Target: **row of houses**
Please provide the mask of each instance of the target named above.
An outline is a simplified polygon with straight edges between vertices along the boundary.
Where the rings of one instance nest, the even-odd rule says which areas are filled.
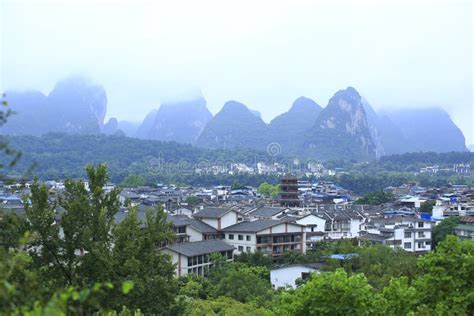
[[[347,238],[360,238],[361,242],[381,243],[394,247],[400,247],[409,252],[425,252],[431,250],[431,221],[414,217],[399,216],[388,219],[374,219],[367,213],[363,213],[357,209],[341,211],[327,209],[323,212],[317,213],[302,209],[304,208],[262,207],[240,209],[236,207],[212,207],[204,208],[191,215],[169,215],[168,219],[172,223],[176,233],[176,244],[165,246],[164,251],[170,254],[176,267],[176,275],[181,276],[190,273],[205,275],[212,263],[210,259],[212,254],[219,253],[227,260],[233,260],[234,255],[259,251],[273,258],[279,257],[288,252],[305,252],[316,247],[317,242],[324,240],[335,240]]]

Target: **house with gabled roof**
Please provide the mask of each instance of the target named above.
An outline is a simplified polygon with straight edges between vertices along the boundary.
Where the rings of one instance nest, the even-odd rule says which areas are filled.
[[[280,216],[284,216],[285,212],[289,211],[289,209],[290,208],[280,207],[261,206],[252,211],[248,213],[248,217],[249,216],[256,219],[272,219],[277,220]]]
[[[189,217],[185,215],[169,215],[168,219],[173,225],[176,235],[176,243],[192,242],[215,239],[221,239],[221,233],[219,232],[213,227],[199,220]]]
[[[169,245],[162,249],[163,252],[171,256],[172,262],[175,266],[176,276],[180,277],[191,273],[203,276],[208,273],[213,264],[211,258],[212,254],[219,254],[229,262],[233,261],[234,257],[234,247],[231,245],[221,240],[205,240],[203,241],[175,244]]]
[[[294,223],[286,221],[263,219],[252,221],[244,221],[222,229],[225,241],[230,244],[236,247],[236,254],[247,252],[251,252],[260,251],[265,254],[275,257],[280,256],[287,252],[296,251],[305,252],[305,237],[304,226]]]
[[[193,215],[194,218],[200,220],[209,225],[213,227],[219,231],[227,227],[235,224],[243,220],[243,216],[236,210],[230,207],[204,207]]]

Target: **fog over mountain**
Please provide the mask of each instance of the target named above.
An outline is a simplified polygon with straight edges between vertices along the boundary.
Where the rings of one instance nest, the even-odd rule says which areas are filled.
[[[319,159],[341,159],[372,160],[385,155],[409,152],[434,152],[467,151],[464,135],[445,111],[439,108],[412,109],[378,112],[352,86],[337,91],[324,108],[311,99],[303,96],[297,98],[287,111],[277,116],[268,124],[263,121],[258,112],[237,101],[227,101],[214,117],[207,107],[207,102],[203,95],[185,101],[164,103],[146,115],[140,125],[112,117],[105,122],[107,103],[107,93],[103,87],[87,79],[74,76],[60,81],[47,96],[34,90],[5,92],[4,99],[15,113],[0,132],[11,135],[42,135],[52,132],[72,134],[102,134],[181,143],[210,148],[227,149],[241,148],[272,151],[277,155],[309,157]]]
[[[353,85],[377,112],[384,110],[441,107],[463,132],[468,144],[474,143],[472,68],[472,1],[426,0],[404,1],[349,1],[241,1],[233,3],[205,0],[189,3],[142,0],[119,0],[119,6],[109,0],[84,1],[70,0],[4,0],[1,9],[2,33],[0,91],[35,89],[47,96],[58,81],[72,74],[81,74],[102,85],[107,92],[107,120],[114,116],[118,121],[141,122],[147,113],[165,103],[175,103],[191,96],[196,86],[201,89],[210,112],[215,115],[228,100],[236,100],[261,113],[263,121],[267,123],[287,110],[297,97],[305,96],[324,106],[337,90]]]

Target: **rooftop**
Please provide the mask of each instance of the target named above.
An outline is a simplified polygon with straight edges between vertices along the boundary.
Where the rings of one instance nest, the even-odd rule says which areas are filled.
[[[168,220],[173,223],[174,226],[190,226],[199,232],[204,233],[216,233],[217,231],[216,229],[209,225],[203,222],[196,219],[190,218],[188,216],[184,215],[168,215]]]
[[[221,231],[228,232],[258,232],[265,229],[281,224],[282,224],[286,223],[279,220],[259,219],[261,220],[251,221],[246,221],[235,224],[225,228]],[[299,225],[297,224],[292,224],[295,225]]]
[[[172,251],[183,255],[187,257],[190,257],[205,254],[209,254],[219,252],[230,251],[234,250],[234,247],[228,244],[221,240],[207,240],[203,241],[185,243],[175,244],[167,246],[166,248]]]
[[[230,208],[220,207],[206,207],[194,214],[193,216],[197,218],[220,218],[222,217],[231,211],[231,209]]]
[[[284,211],[287,208],[275,207],[266,207],[264,206],[259,208],[254,211],[250,212],[249,216],[250,215],[254,216],[267,217],[272,217]]]

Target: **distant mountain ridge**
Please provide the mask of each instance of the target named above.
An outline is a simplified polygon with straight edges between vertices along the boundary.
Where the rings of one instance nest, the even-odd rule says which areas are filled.
[[[227,101],[224,105],[221,111],[214,116],[208,123],[197,140],[196,145],[209,148],[244,148],[261,149],[266,147],[269,136],[269,129],[263,120],[243,104],[236,101]]]
[[[313,127],[307,132],[303,143],[304,151],[312,156],[322,159],[327,158],[335,159],[345,156],[350,159],[368,159],[375,158],[376,147],[370,131],[361,97],[357,91],[351,86],[344,90],[340,90],[330,99],[327,107],[323,109],[317,118]]]
[[[272,154],[290,156],[312,158],[320,160],[333,159],[370,160],[386,155],[425,151],[441,152],[456,151],[467,151],[464,136],[445,111],[438,108],[404,109],[395,111],[376,112],[369,103],[352,87],[337,91],[324,108],[311,99],[303,96],[296,99],[288,111],[277,116],[267,125],[262,119],[260,113],[237,101],[228,101],[214,117],[208,109],[206,100],[201,96],[188,100],[164,103],[158,109],[150,111],[141,124],[111,118],[104,124],[107,107],[107,97],[104,88],[80,77],[71,77],[60,81],[48,95],[33,90],[21,92],[7,91],[5,99],[16,114],[0,129],[0,133],[14,135],[41,135],[52,132],[63,132],[73,134],[104,134],[183,143],[203,147],[219,149],[245,148],[263,150],[272,147]]]
[[[451,119],[448,113],[439,108],[433,107],[432,108],[406,109],[388,112],[387,115],[401,131],[403,135],[415,149],[415,151],[431,151],[438,152],[461,151],[467,151],[464,135]]]
[[[51,132],[62,132],[84,134],[96,134],[101,132],[107,108],[107,100],[106,93],[103,87],[95,84],[81,77],[69,77],[69,78],[59,81],[51,92],[46,96],[40,92],[33,90],[20,92],[16,91],[6,91],[4,99],[15,113],[9,120],[1,130],[2,133],[14,135],[40,135]]]
[[[212,119],[212,115],[206,106],[206,101],[202,96],[196,99],[172,103],[166,103],[162,104],[156,113],[155,117],[144,138],[156,140],[169,141],[173,141],[190,144],[195,142],[207,124]]]
[[[272,120],[269,125],[272,140],[280,144],[283,152],[290,154],[294,151],[298,151],[298,149],[294,147],[295,140],[300,137],[314,125],[317,118],[323,109],[322,107],[313,100],[302,96],[296,99],[293,103],[289,111],[279,115]]]

